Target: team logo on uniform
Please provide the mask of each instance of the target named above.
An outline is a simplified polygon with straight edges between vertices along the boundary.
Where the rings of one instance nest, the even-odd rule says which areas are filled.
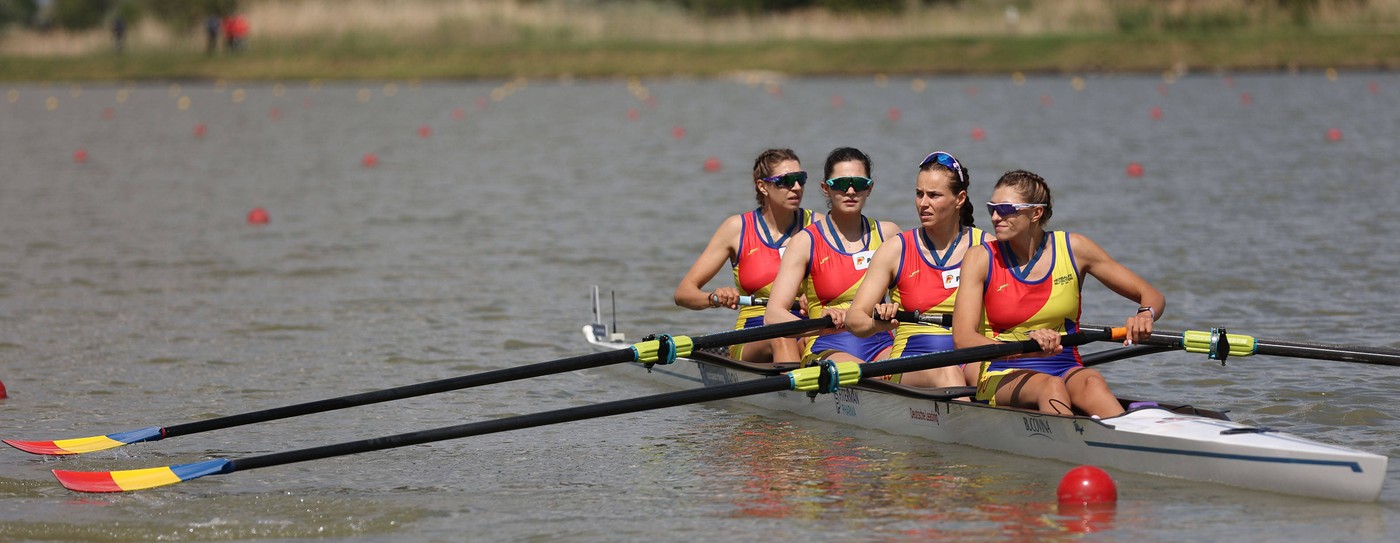
[[[960,270],[958,269],[944,271],[942,275],[944,289],[955,289],[959,287],[960,281]]]
[[[996,289],[996,292],[1000,292],[1010,285],[1005,283],[1001,285]]]
[[[853,257],[854,268],[857,270],[863,270],[868,268],[874,251],[862,251],[854,254]]]

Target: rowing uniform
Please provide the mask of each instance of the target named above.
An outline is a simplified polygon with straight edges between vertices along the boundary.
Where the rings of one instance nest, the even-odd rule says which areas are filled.
[[[812,224],[813,211],[801,208],[794,213],[800,213],[800,220],[795,221],[779,239],[773,241],[762,215],[762,207],[741,215],[742,224],[738,252],[731,260],[736,288],[744,296],[768,298],[779,269],[781,257],[788,239],[794,234]],[[764,325],[765,306],[750,305],[740,306],[735,326],[736,330],[750,328]],[[741,360],[743,344],[730,346],[730,357]]]
[[[807,273],[806,292],[809,318],[820,318],[827,308],[848,308],[868,268],[874,252],[884,241],[877,221],[863,217],[866,243],[858,252],[846,253],[827,236],[827,230],[837,235],[829,215],[825,222],[827,228],[823,229],[820,223],[810,225],[805,229],[813,239]],[[861,339],[848,331],[814,337],[804,348],[803,362],[818,360],[835,351],[845,352],[869,362],[893,343],[892,335],[887,332]]]
[[[1050,272],[1042,278],[1033,281],[1021,276],[1009,260],[1009,250],[1000,242],[984,243],[990,254],[987,277],[984,283],[985,326],[989,327],[993,339],[1004,342],[1025,341],[1030,330],[1048,328],[1063,334],[1078,332],[1081,312],[1081,280],[1072,256],[1068,232],[1054,231],[1046,234],[1051,237],[1025,267],[1028,271],[1041,256],[1040,251],[1048,249],[1052,260]],[[1059,377],[1076,368],[1083,367],[1077,347],[1065,347],[1059,355],[1047,358],[1021,358],[983,362],[976,399],[994,402],[995,391],[1000,380],[1014,370],[1028,369]]]
[[[896,271],[897,279],[890,289],[890,298],[902,310],[923,313],[952,314],[960,279],[960,262],[936,262],[940,257],[930,248],[930,252],[934,254],[934,263],[919,249],[926,239],[921,227],[901,233],[903,248]],[[950,329],[941,326],[916,323],[901,323],[895,331],[891,358],[910,356],[953,350],[954,346]],[[956,245],[960,244],[964,235],[972,240],[970,248],[981,245],[989,238],[981,229],[970,227],[961,232],[948,251],[949,256]]]

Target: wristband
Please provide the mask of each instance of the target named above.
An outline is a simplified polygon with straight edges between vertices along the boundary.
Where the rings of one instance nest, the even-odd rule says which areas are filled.
[[[1150,313],[1153,321],[1157,320],[1157,315],[1154,309],[1150,306],[1142,306],[1137,309],[1137,314],[1145,311]]]

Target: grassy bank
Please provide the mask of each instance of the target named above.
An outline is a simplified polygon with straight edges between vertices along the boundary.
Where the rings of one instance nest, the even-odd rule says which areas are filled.
[[[838,43],[810,41],[722,44],[611,43],[474,46],[444,50],[380,47],[338,50],[298,49],[294,44],[256,48],[239,55],[208,56],[191,52],[143,52],[120,55],[108,52],[67,57],[0,57],[0,77],[10,81],[168,79],[361,79],[549,77],[669,76],[673,75],[720,76],[746,70],[764,70],[796,75],[911,74],[1037,72],[1076,73],[1310,69],[1400,69],[1400,40],[1392,36],[1279,34],[1231,36],[1049,36],[990,39],[976,38],[865,40]]]
[[[0,38],[0,79],[13,81],[171,79],[354,79],[663,76],[718,76],[741,71],[769,71],[798,75],[1054,72],[1071,73],[1310,69],[1400,69],[1400,0],[1320,1],[1301,26],[1293,13],[1267,7],[1271,3],[1246,0],[968,0],[924,5],[893,15],[832,14],[821,10],[702,19],[665,3],[628,1],[540,0],[406,0],[395,3],[370,0],[243,1],[253,31],[247,52],[206,55],[200,31],[175,32],[149,19],[133,24],[124,55],[113,53],[110,36],[102,30],[76,34],[12,31]]]

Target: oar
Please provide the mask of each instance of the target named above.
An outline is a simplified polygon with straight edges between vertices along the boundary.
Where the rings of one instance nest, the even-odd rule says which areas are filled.
[[[911,311],[901,310],[896,312],[894,320],[901,322],[936,325],[946,327],[952,327],[952,313],[923,313]],[[738,305],[767,306],[769,298],[746,296],[740,296]],[[800,307],[795,301],[792,309],[796,310]]]
[[[643,341],[626,348],[540,363],[362,393],[163,427],[156,426],[92,437],[46,441],[3,440],[8,444],[25,452],[50,455],[78,454],[109,449],[132,443],[156,440],[256,423],[499,383],[628,362],[669,363],[698,349],[717,347],[794,335],[830,326],[831,318],[820,318],[723,332],[696,337],[678,336]]]
[[[1227,333],[1225,328],[1215,328],[1210,331],[1154,331],[1144,344],[1184,350],[1188,352],[1207,354],[1210,359],[1219,360],[1224,364],[1227,358],[1233,356],[1267,355],[1393,366],[1400,366],[1400,350],[1378,347],[1334,345],[1311,343],[1288,342],[1256,338],[1252,336]],[[1085,325],[1093,327],[1102,327],[1098,325]]]
[[[194,463],[133,470],[88,472],[53,470],[55,476],[65,488],[85,492],[117,492],[138,490],[182,482],[201,477],[339,456],[534,427],[788,390],[832,392],[839,386],[850,386],[861,379],[979,361],[1038,351],[1039,343],[1027,340],[888,360],[864,364],[826,361],[822,365],[798,369],[786,374],[689,390],[459,425],[357,441],[236,459],[213,459]],[[1068,346],[1123,336],[1126,331],[1120,328],[1111,330],[1087,330],[1062,337],[1062,344]]]

